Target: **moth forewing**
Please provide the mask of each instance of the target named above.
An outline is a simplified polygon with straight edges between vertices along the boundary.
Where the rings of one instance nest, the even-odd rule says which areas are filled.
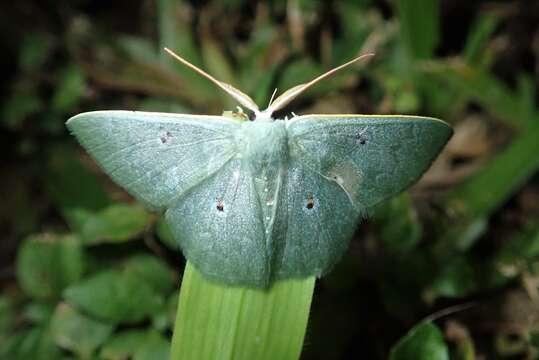
[[[301,159],[304,164],[342,187],[354,198],[354,202],[368,208],[405,189],[423,174],[451,136],[452,128],[443,121],[433,118],[415,116],[341,115],[308,115],[295,118],[286,124],[290,140],[291,157]],[[322,143],[325,149],[324,154],[319,155]]]
[[[211,116],[129,111],[96,111],[80,114],[68,120],[67,125],[69,129],[105,172],[109,174],[115,181],[143,203],[154,209],[163,209],[169,207],[174,200],[190,188],[218,171],[235,153],[234,135],[241,122],[219,116]]]

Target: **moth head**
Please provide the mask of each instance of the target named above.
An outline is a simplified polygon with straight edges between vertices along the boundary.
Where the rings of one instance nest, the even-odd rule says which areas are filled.
[[[237,106],[237,111],[231,111],[227,110],[223,111],[222,116],[225,117],[240,121],[248,121],[249,117],[243,110],[240,106]]]
[[[192,69],[212,82],[226,92],[242,105],[252,111],[255,116],[255,121],[274,121],[272,116],[274,112],[283,108],[298,96],[312,86],[335,73],[335,72],[361,60],[370,58],[375,55],[371,53],[364,54],[353,59],[341,65],[336,67],[308,82],[303,84],[297,85],[287,90],[283,93],[273,100],[273,95],[267,108],[261,111],[256,103],[247,95],[231,85],[218,80],[212,76],[181,57],[168,48],[164,48],[165,51],[182,63]]]

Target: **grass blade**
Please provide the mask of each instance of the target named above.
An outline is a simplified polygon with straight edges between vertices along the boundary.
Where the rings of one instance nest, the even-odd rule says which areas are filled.
[[[396,4],[400,25],[402,40],[409,56],[413,59],[426,59],[431,58],[438,44],[440,35],[439,24],[439,2],[436,0],[398,0]]]
[[[448,194],[445,203],[445,207],[455,220],[447,223],[442,228],[444,233],[436,246],[435,253],[441,258],[447,258],[455,250],[463,251],[470,247],[486,229],[486,219],[496,210],[528,180],[539,168],[539,141],[539,122],[537,121],[514,140],[507,148],[497,155],[479,172]]]
[[[268,359],[294,360],[299,358],[303,344],[315,281],[314,277],[281,281],[264,290],[239,287],[230,287],[217,284],[208,281],[188,262],[183,278],[171,352],[171,360],[188,359],[204,360],[208,359],[233,360]]]
[[[539,169],[539,140],[539,120],[519,136],[503,151],[491,160],[488,165],[474,176],[451,192],[448,196],[447,205],[451,212],[456,212],[467,217],[477,217],[483,215],[490,215],[518,189]]]

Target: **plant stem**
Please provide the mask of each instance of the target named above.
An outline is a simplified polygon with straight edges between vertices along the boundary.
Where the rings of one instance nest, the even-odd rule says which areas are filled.
[[[190,359],[203,360],[207,359],[234,360],[268,359],[295,360],[299,358],[303,344],[314,287],[315,278],[295,279],[276,282],[267,289],[258,289],[220,285],[206,280],[188,261],[182,283],[171,351],[171,360]]]

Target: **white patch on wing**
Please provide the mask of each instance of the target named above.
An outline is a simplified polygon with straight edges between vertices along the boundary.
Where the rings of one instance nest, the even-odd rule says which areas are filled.
[[[355,206],[355,200],[357,197],[360,187],[362,181],[361,176],[351,163],[344,162],[343,163],[339,163],[330,168],[327,174],[330,180],[334,181],[336,183],[344,190],[352,204]]]

